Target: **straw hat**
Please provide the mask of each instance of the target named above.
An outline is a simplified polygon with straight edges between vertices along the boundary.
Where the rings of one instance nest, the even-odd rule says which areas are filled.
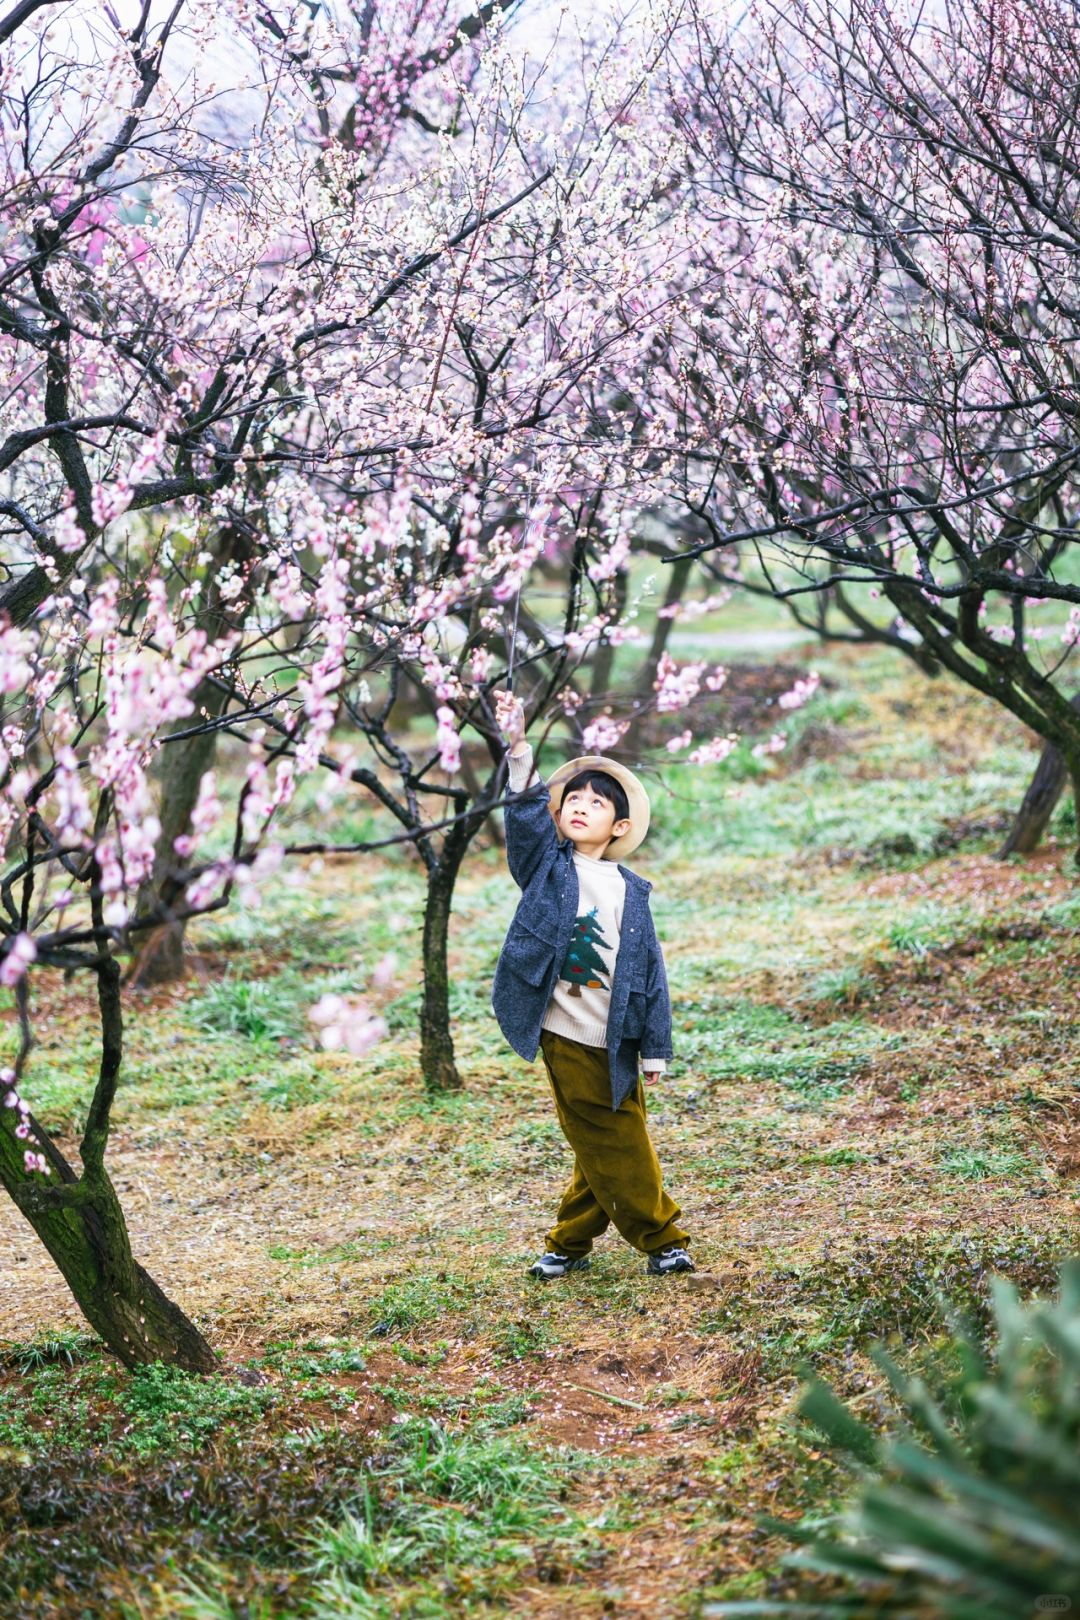
[[[586,769],[605,772],[617,780],[623,787],[627,797],[631,825],[629,831],[620,837],[612,838],[602,858],[617,862],[640,845],[647,833],[650,819],[650,805],[647,793],[636,775],[625,766],[601,755],[578,756],[558,768],[546,780],[550,795],[550,810],[557,826],[565,785],[573,776]]]

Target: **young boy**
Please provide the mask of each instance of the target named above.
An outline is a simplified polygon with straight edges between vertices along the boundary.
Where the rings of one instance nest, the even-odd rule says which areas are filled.
[[[623,1237],[648,1257],[646,1271],[660,1275],[693,1270],[678,1208],[663,1188],[659,1163],[649,1137],[639,1061],[647,1074],[660,1074],[672,1054],[670,1004],[664,963],[649,907],[649,883],[618,863],[645,838],[650,802],[638,778],[625,767],[596,755],[575,759],[554,772],[546,785],[534,769],[520,703],[506,692],[497,697],[497,720],[509,744],[510,789],[504,810],[509,871],[523,892],[496,966],[491,1005],[510,1045],[529,1062],[542,1052],[561,1127],[575,1155],[574,1171],[547,1239],[548,1251],[529,1268],[532,1276],[548,1280],[588,1268],[592,1243],[612,1222]]]

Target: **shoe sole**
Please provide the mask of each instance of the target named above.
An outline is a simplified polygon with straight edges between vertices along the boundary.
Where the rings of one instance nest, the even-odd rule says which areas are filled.
[[[590,1269],[590,1262],[586,1261],[557,1272],[539,1270],[535,1268],[529,1268],[527,1275],[541,1281],[550,1281],[557,1280],[576,1272],[583,1272]]]

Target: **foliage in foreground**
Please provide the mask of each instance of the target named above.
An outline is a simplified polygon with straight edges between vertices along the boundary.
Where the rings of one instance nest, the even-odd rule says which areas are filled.
[[[817,1380],[807,1384],[799,1412],[860,1467],[863,1482],[853,1502],[824,1526],[805,1523],[796,1530],[768,1521],[805,1544],[785,1561],[787,1568],[843,1578],[840,1595],[791,1603],[760,1601],[708,1604],[703,1612],[713,1620],[739,1615],[919,1616],[921,1620],[1016,1620],[1017,1616],[1066,1608],[1080,1584],[1080,1261],[1071,1259],[1061,1268],[1059,1297],[1022,1306],[1015,1287],[998,1277],[992,1283],[996,1355],[989,1361],[969,1323],[954,1315],[945,1354],[928,1380],[906,1374],[881,1347],[872,1352],[904,1413],[902,1429],[883,1441]]]
[[[429,1419],[407,1419],[397,1427],[384,1454],[373,1458],[352,1499],[333,1516],[315,1519],[296,1552],[306,1588],[292,1612],[316,1620],[368,1619],[403,1612],[435,1616],[456,1613],[494,1598],[514,1572],[535,1558],[534,1539],[565,1536],[571,1518],[557,1503],[565,1488],[546,1460],[515,1441],[483,1434],[454,1434]],[[187,1620],[230,1620],[252,1611],[247,1603],[237,1608],[227,1594],[236,1585],[227,1568],[207,1562],[201,1579],[181,1574],[179,1587],[166,1594],[164,1613]],[[274,1613],[267,1598],[262,1613]]]

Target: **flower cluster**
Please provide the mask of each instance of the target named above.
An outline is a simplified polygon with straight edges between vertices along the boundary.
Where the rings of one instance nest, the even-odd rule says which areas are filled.
[[[582,731],[582,745],[587,753],[602,753],[616,746],[629,727],[630,721],[617,721],[609,715],[604,715],[587,725]]]
[[[29,1122],[29,1105],[15,1090],[15,1071],[8,1066],[0,1070],[0,1087],[4,1088],[3,1107],[16,1111],[18,1118],[14,1128],[14,1135],[23,1142],[32,1136],[32,1129]],[[36,1172],[47,1175],[52,1172],[44,1153],[28,1148],[24,1152],[24,1167],[28,1174]]]
[[[656,709],[661,713],[673,713],[685,708],[697,695],[700,690],[703,673],[706,667],[704,662],[692,663],[679,667],[666,649],[661,655],[653,685],[657,695]]]
[[[789,711],[803,706],[811,699],[820,687],[820,675],[815,671],[811,671],[807,677],[798,679],[792,688],[777,698],[777,704],[779,708]]]
[[[372,1011],[362,997],[352,998],[328,991],[308,1011],[309,1020],[318,1028],[320,1045],[327,1051],[345,1051],[354,1056],[362,1056],[388,1034],[388,1025],[384,1017]],[[385,989],[394,983],[396,972],[396,955],[389,951],[376,965],[370,974],[370,983],[374,988]]]

